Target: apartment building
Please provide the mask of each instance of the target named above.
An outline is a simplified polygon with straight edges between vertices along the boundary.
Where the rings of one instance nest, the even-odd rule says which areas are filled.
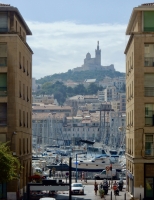
[[[126,125],[127,123],[126,140],[126,148],[127,182],[127,190],[136,198],[140,198],[140,194],[143,199],[154,199],[154,132],[154,64],[154,3],[148,3],[134,8],[131,15],[126,31],[126,35],[130,35],[125,51],[126,57],[126,114],[127,118]]]
[[[33,52],[27,43],[26,40],[27,35],[32,35],[32,34],[24,19],[17,8],[6,4],[0,4],[0,142],[5,142],[10,141],[10,147],[13,155],[18,157],[22,167],[18,175],[20,180],[15,180],[8,183],[8,199],[11,195],[11,199],[16,199],[20,191],[22,195],[25,191],[25,187],[28,182],[28,178],[31,174],[31,168],[32,164],[31,161],[32,153],[31,145],[32,141],[31,116],[31,96],[32,74],[32,56]]]

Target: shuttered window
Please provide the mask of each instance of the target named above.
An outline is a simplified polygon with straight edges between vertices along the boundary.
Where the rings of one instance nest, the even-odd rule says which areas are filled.
[[[154,87],[154,74],[145,74],[144,77],[144,86],[147,87]]]
[[[144,31],[147,32],[154,32],[154,11],[144,11]]]
[[[148,96],[152,96],[150,97],[154,96],[154,74],[145,74],[144,77],[144,95],[148,97]]]
[[[1,12],[0,15],[0,32],[7,32],[8,30],[8,19],[7,12]]]

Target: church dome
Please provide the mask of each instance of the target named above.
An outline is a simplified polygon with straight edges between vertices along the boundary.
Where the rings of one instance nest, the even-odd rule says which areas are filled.
[[[89,52],[86,54],[86,58],[89,59],[91,58],[91,54]]]

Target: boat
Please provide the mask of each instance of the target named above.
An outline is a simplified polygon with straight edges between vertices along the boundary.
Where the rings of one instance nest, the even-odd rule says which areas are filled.
[[[77,170],[80,171],[85,171],[94,172],[101,171],[112,164],[112,168],[116,169],[117,171],[121,171],[122,167],[117,161],[114,162],[110,157],[102,156],[101,157],[97,157],[93,159],[89,160],[77,160],[77,163],[76,160],[73,160],[72,165],[72,170],[75,171],[77,166]]]

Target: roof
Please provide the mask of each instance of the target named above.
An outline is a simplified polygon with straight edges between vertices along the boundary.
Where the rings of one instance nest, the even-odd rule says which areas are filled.
[[[58,110],[56,111],[61,110],[72,110],[72,107],[68,106],[58,106],[52,105],[54,106],[49,105],[45,105],[43,106],[32,106],[32,110]]]
[[[132,26],[136,17],[138,12],[141,11],[154,11],[154,3],[147,3],[143,4],[139,6],[134,8],[131,15],[127,28],[126,33],[126,35],[131,35],[131,32]]]
[[[27,36],[28,35],[32,35],[32,33],[25,21],[18,9],[15,7],[9,5],[11,4],[4,4],[0,3],[0,12],[9,12],[7,11],[11,12],[15,12],[19,19],[23,25],[26,31]]]
[[[32,113],[32,119],[35,120],[44,120],[48,118],[48,119],[51,118],[52,119],[53,118],[59,120],[57,119],[62,119],[66,116],[65,115],[64,113],[58,113],[54,115],[51,114],[53,113]]]
[[[96,82],[96,79],[85,79],[85,81],[83,82],[87,83],[91,83]]]

